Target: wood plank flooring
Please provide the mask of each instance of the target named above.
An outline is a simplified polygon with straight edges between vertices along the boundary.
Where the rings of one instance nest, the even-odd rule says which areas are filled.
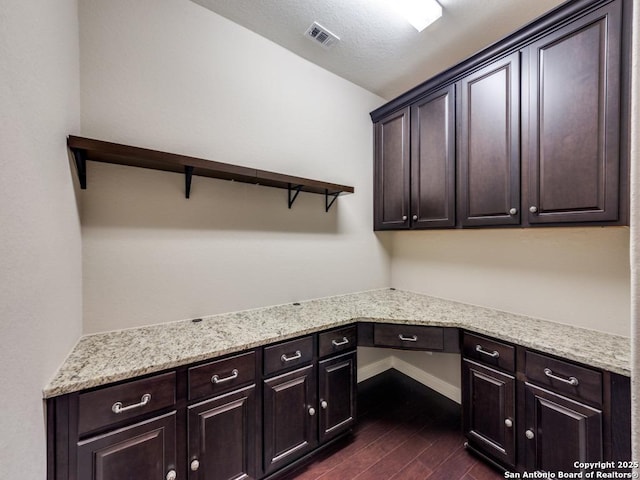
[[[390,370],[374,378],[360,384],[358,390],[358,412],[359,422],[352,435],[319,454],[312,462],[289,473],[281,480],[495,480],[505,478],[502,473],[485,464],[463,448],[465,440],[461,430],[460,406],[395,370]]]

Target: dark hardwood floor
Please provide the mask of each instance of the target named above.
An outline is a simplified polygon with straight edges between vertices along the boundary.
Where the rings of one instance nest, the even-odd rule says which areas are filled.
[[[358,389],[358,423],[353,434],[319,454],[312,462],[289,473],[281,480],[409,480],[418,479],[441,480],[495,480],[505,478],[502,473],[485,464],[464,449],[464,437],[461,430],[460,406],[430,389],[394,370],[390,370],[374,378],[361,383]]]

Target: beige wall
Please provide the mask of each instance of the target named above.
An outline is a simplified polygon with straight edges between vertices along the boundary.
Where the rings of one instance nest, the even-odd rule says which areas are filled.
[[[629,229],[625,227],[589,228],[566,228],[524,229],[492,229],[425,232],[399,232],[393,234],[391,286],[445,298],[626,336],[630,336]]]
[[[0,157],[3,170],[0,180],[0,269],[2,279],[0,289],[0,385],[2,389],[0,415],[0,465],[3,478],[33,480],[46,478],[45,422],[42,391],[81,333],[81,242],[79,220],[65,141],[67,135],[79,131],[79,86],[77,5],[75,0],[45,1],[1,0],[0,6],[0,110],[2,117],[0,132]]]
[[[184,178],[179,175],[106,165],[88,165],[88,189],[82,193],[83,212],[84,326],[86,333],[148,324],[387,286],[389,275],[388,253],[372,231],[372,131],[368,112],[382,103],[382,99],[310,63],[255,34],[191,2],[182,0],[80,1],[82,133],[86,136],[180,153],[355,186],[356,194],[340,198],[329,214],[324,212],[324,197],[302,193],[290,211],[286,206],[287,191],[195,177],[190,200],[184,198]]]

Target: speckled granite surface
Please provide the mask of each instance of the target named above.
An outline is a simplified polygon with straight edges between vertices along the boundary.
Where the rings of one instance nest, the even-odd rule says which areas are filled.
[[[82,337],[44,392],[44,397],[48,398],[211,358],[361,320],[367,321],[459,327],[625,375],[630,375],[630,339],[494,310],[403,291],[377,290],[302,302],[299,306],[290,304],[206,317],[198,324],[188,320],[132,329],[102,333]]]

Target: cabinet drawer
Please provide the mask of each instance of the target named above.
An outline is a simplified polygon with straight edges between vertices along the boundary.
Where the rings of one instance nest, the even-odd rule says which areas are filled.
[[[97,429],[142,415],[175,405],[176,378],[175,371],[163,374],[80,394],[78,401],[79,414],[78,425],[80,435]]]
[[[557,392],[579,400],[583,400],[598,405],[602,405],[602,376],[600,372],[565,361],[527,350],[525,360],[526,364],[525,371],[528,380]]]
[[[282,371],[308,363],[313,360],[313,336],[309,336],[293,340],[270,346],[264,348],[264,373],[267,375]]]
[[[463,353],[464,357],[474,359],[482,363],[500,368],[511,372],[515,372],[515,347],[492,339],[465,332],[463,338]]]
[[[216,395],[229,391],[237,387],[253,382],[255,379],[255,353],[254,351],[216,361],[190,368],[188,373],[189,379],[189,400]]]
[[[351,326],[339,329],[319,334],[319,357],[322,358],[329,355],[355,348],[357,344],[357,333],[356,326]]]
[[[436,350],[440,351],[444,349],[444,330],[440,327],[432,327],[390,324],[376,324],[374,327],[374,346],[408,349],[431,350]]]

